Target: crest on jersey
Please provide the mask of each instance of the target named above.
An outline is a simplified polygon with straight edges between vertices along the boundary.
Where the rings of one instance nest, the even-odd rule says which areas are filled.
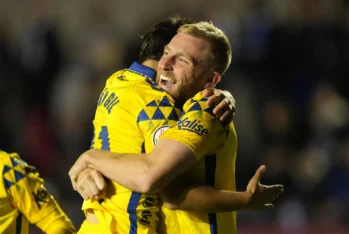
[[[163,125],[165,126],[162,126],[156,129],[154,133],[153,134],[152,141],[153,139],[153,145],[156,146],[158,140],[168,129],[172,127],[173,126],[167,125]]]

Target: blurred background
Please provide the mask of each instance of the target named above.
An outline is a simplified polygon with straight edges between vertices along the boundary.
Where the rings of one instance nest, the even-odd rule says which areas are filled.
[[[226,32],[233,46],[233,62],[219,87],[231,91],[238,102],[235,120],[239,141],[236,179],[239,190],[243,190],[260,164],[267,164],[267,172],[261,183],[282,183],[285,187],[285,193],[275,204],[275,209],[256,212],[238,212],[238,232],[245,234],[264,233],[349,233],[349,13],[349,0],[215,0],[180,0],[174,1],[150,0],[106,0],[102,1],[92,0],[27,0],[12,1],[0,0],[0,148],[6,151],[16,151],[27,161],[37,167],[50,189],[78,228],[83,220],[81,209],[82,199],[72,190],[67,172],[80,153],[88,149],[92,135],[92,121],[98,97],[107,79],[113,72],[129,66],[138,56],[140,42],[138,36],[154,23],[176,13],[198,20],[210,20]],[[33,228],[32,233],[41,233]]]

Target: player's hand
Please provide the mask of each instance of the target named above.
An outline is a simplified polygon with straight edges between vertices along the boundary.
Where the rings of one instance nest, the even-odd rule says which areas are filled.
[[[283,185],[273,185],[269,186],[260,184],[260,180],[261,176],[265,173],[266,169],[267,168],[263,165],[258,168],[258,169],[255,174],[252,178],[247,186],[247,190],[246,190],[251,196],[247,204],[243,209],[254,210],[268,208],[272,208],[273,206],[273,201],[278,198],[280,194],[284,193],[284,189]]]
[[[105,190],[106,186],[106,182],[101,172],[91,168],[87,168],[79,174],[77,181],[77,190],[84,200],[87,200],[91,198],[95,200],[98,200],[102,195]]]
[[[225,123],[231,123],[233,119],[234,113],[235,115],[235,105],[236,103],[234,98],[230,92],[217,89],[213,88],[208,88],[203,91],[203,96],[208,98],[207,102],[205,103],[209,106],[216,105],[212,113],[217,114],[215,115],[221,119],[219,120]]]
[[[86,151],[81,155],[75,163],[70,170],[68,174],[70,178],[73,187],[77,192],[77,182],[79,174],[87,168],[88,168],[88,155],[89,151]]]

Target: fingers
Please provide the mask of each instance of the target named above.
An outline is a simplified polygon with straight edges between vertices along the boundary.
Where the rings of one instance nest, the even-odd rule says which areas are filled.
[[[100,172],[96,171],[95,170],[92,176],[93,176],[93,179],[96,185],[100,191],[104,190],[106,188],[106,184],[105,180],[103,176]]]
[[[254,179],[258,181],[259,182],[261,177],[265,172],[266,171],[266,167],[265,165],[261,165],[257,170],[253,178]]]
[[[75,191],[76,189],[77,191],[76,183],[78,179],[79,174],[87,168],[87,161],[86,156],[87,158],[88,153],[84,152],[74,164],[69,171],[68,174],[70,178],[72,185]]]
[[[214,108],[213,113],[218,117],[220,117],[220,121],[227,123],[230,123],[233,119],[235,113],[235,109],[232,105],[227,98],[223,98],[220,96],[219,98],[213,99],[211,100],[214,100],[216,102],[220,101],[220,103]]]
[[[80,191],[78,190],[79,193],[84,200],[88,200],[89,198],[87,194],[82,191]]]
[[[280,194],[284,192],[284,188],[283,185],[272,185],[270,186],[265,186],[267,190],[271,193],[276,194]]]
[[[77,190],[83,198],[85,200],[87,200],[94,197],[99,194],[100,191],[99,190],[95,183],[91,182],[93,181],[84,180],[84,181],[78,183],[78,190]]]
[[[232,114],[232,109],[228,100],[229,99],[223,98],[220,97],[219,102],[219,104],[213,109],[213,113],[216,114],[217,117],[220,117],[224,112],[229,111],[230,114]]]
[[[77,190],[84,199],[87,200],[91,198],[99,198],[99,197],[106,186],[106,183],[102,174],[94,169],[89,168],[85,170],[79,175],[76,187],[77,187]]]
[[[218,113],[218,112],[228,108],[231,109],[230,106],[229,100],[222,95],[220,96],[212,96],[216,98],[212,99],[214,98],[211,99],[215,102],[216,106],[214,109],[214,112],[215,114]]]
[[[77,188],[77,181],[78,177],[74,172],[74,170],[71,170],[74,169],[74,166],[73,166],[69,172],[68,174],[70,178],[72,185],[73,188],[76,192]]]
[[[216,105],[216,106],[213,110],[213,112],[216,116],[220,118],[220,121],[227,123],[230,123],[232,120],[234,115],[234,111],[235,111],[227,99],[222,95],[220,96],[211,96],[206,102],[208,106]]]
[[[89,190],[88,186],[85,185],[85,183],[78,183],[77,187],[77,191],[81,196],[84,200],[88,200],[90,198],[89,193],[89,191],[87,190]]]
[[[263,185],[260,184],[260,187],[262,187],[264,191],[262,192],[265,194],[265,198],[264,199],[265,203],[271,203],[275,200],[284,192],[284,188],[283,185],[273,185],[269,186]]]
[[[233,118],[235,111],[235,101],[234,99],[228,91],[226,95],[225,91],[224,91],[211,88],[204,90],[203,95],[209,99],[205,103],[209,106],[217,105],[216,106],[213,110],[213,113],[221,119],[219,120],[227,124],[231,122]]]
[[[222,95],[211,95],[213,96],[209,96],[206,102],[207,105],[209,106],[218,105],[224,98],[224,96]]]
[[[277,199],[283,192],[284,194],[284,187],[281,185],[273,185],[272,187],[271,185],[270,191],[271,189],[271,193],[273,200]]]
[[[213,95],[214,95],[214,88],[208,88],[204,90],[202,94],[204,98],[205,97],[209,97]]]
[[[90,198],[93,198],[99,195],[101,191],[98,187],[95,182],[90,180],[91,181],[87,181],[87,184],[89,188],[90,193],[89,194]]]
[[[226,124],[230,124],[233,120],[234,114],[229,108],[228,110],[226,110],[220,118],[220,121]]]

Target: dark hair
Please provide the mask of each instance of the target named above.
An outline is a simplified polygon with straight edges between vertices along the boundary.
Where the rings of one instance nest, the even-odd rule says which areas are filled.
[[[194,21],[188,18],[185,18],[177,15],[164,21],[159,22],[152,27],[152,28],[141,36],[142,44],[140,52],[139,62],[142,63],[148,59],[155,60],[159,61],[162,56],[164,48],[171,40],[177,33],[177,31],[182,25],[187,24],[194,23]]]

